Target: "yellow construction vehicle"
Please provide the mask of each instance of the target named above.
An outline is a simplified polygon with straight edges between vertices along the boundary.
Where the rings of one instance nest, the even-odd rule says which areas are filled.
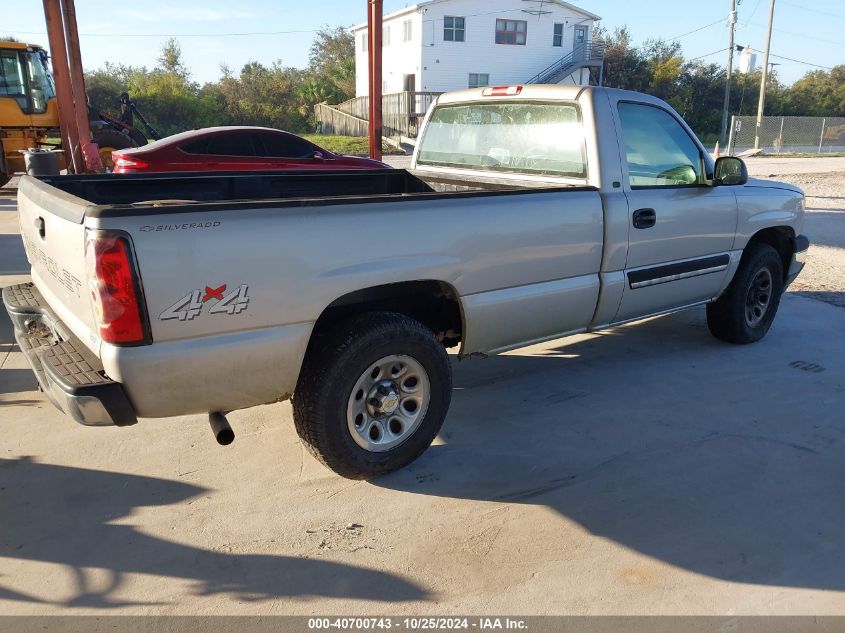
[[[23,149],[57,147],[56,143],[50,143],[48,139],[59,137],[59,114],[54,83],[49,69],[47,51],[40,46],[12,41],[0,41],[0,186],[6,183],[13,173],[24,171]],[[119,119],[89,107],[89,117],[93,142],[98,145],[102,162],[107,168],[111,167],[111,151],[145,144],[147,136],[157,138],[157,134],[146,122],[126,95],[122,102],[122,113]],[[131,123],[133,113],[139,116],[148,131],[146,135],[137,130]],[[64,157],[59,161],[64,169]]]

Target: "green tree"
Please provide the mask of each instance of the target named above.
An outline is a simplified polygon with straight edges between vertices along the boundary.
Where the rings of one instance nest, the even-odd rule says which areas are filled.
[[[640,50],[632,44],[632,39],[627,26],[616,27],[612,33],[600,27],[596,29],[595,38],[604,41],[605,45],[604,72],[604,85],[615,88],[641,91],[646,90],[651,80],[648,64]]]
[[[334,92],[340,100],[351,98],[355,95],[355,42],[354,37],[348,29],[341,27],[333,28],[325,27],[318,32],[310,48],[308,72],[312,74],[315,80],[333,86]],[[321,92],[329,92],[328,87],[324,87]]]
[[[163,45],[158,59],[159,67],[164,73],[187,80],[190,74],[184,63],[181,46],[177,39],[173,38],[169,38]]]

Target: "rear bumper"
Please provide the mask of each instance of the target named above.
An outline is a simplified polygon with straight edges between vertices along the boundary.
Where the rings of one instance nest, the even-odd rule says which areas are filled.
[[[804,268],[810,243],[808,238],[803,235],[799,235],[794,239],[793,254],[788,272],[785,286],[788,287],[797,277]]]
[[[99,359],[61,323],[49,309],[35,286],[30,283],[4,288],[2,294],[3,302],[14,326],[16,340],[34,372],[43,391],[55,406],[81,424],[88,426],[127,426],[137,423],[136,414],[121,384],[112,380],[107,376]]]

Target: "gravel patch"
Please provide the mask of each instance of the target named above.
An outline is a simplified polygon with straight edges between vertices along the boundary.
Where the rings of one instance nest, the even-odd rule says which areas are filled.
[[[845,171],[814,174],[792,174],[773,178],[787,181],[800,186],[807,196],[807,210],[805,231],[811,242],[807,263],[799,278],[791,286],[789,292],[845,308]]]

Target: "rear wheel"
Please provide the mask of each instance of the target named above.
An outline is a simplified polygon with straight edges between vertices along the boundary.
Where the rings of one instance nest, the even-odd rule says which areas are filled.
[[[433,332],[422,324],[401,314],[381,312],[365,314],[342,323],[313,344],[307,355],[293,399],[294,420],[297,431],[307,447],[321,462],[342,476],[353,479],[365,479],[396,470],[410,463],[429,447],[442,426],[451,399],[451,369],[445,349]]]
[[[743,256],[739,269],[727,290],[717,301],[707,306],[707,320],[710,331],[716,338],[737,344],[746,344],[758,341],[766,335],[776,315],[784,285],[783,264],[779,253],[768,244],[755,243],[748,246]]]
[[[106,169],[112,171],[114,167],[112,156],[112,152],[116,150],[137,147],[137,143],[127,135],[110,128],[99,128],[93,132],[93,142],[98,145],[101,162]]]

